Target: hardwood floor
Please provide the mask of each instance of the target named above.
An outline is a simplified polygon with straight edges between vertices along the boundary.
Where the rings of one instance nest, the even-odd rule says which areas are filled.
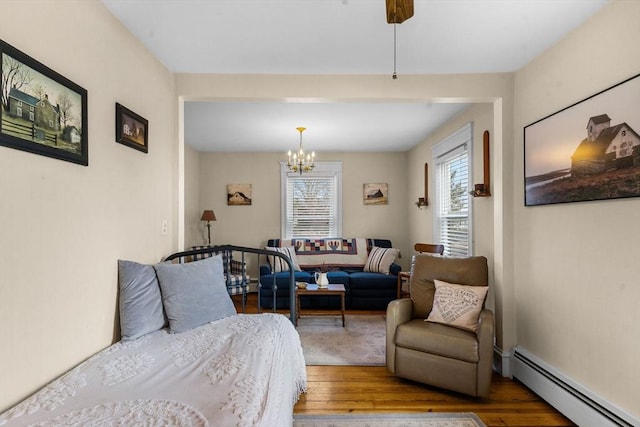
[[[404,412],[473,412],[489,427],[515,426],[519,427],[553,427],[576,426],[574,424],[518,381],[494,375],[491,390],[491,397],[485,400],[474,398],[394,377],[386,371],[386,367],[356,366],[307,366],[308,388],[307,393],[303,394],[294,409],[294,413],[311,414],[368,413],[383,412],[393,413]],[[255,294],[250,294],[247,305],[247,313],[257,313],[257,299]],[[348,311],[348,314],[371,314],[380,312]],[[239,300],[235,299],[237,310],[241,310]]]
[[[395,377],[388,373],[384,367],[334,366],[308,366],[308,391],[300,399],[294,409],[294,413],[315,414],[394,412],[474,412],[488,427],[497,426],[539,427],[544,426],[574,426],[574,424],[521,384],[515,381],[495,375],[493,379],[490,399],[484,400],[449,392]]]

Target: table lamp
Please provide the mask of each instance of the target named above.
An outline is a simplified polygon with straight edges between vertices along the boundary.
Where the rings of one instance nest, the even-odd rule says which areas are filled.
[[[211,237],[210,233],[211,227],[211,221],[216,221],[216,217],[214,211],[212,210],[204,210],[204,211],[201,218],[202,221],[207,221],[208,235],[208,244],[211,245]]]

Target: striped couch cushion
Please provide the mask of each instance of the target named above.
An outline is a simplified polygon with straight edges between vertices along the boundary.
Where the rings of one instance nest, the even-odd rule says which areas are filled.
[[[368,259],[364,267],[364,271],[377,273],[390,274],[390,268],[399,253],[399,249],[389,248],[373,247],[369,254]]]

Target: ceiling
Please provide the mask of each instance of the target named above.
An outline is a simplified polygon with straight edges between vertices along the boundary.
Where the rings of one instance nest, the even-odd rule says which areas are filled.
[[[394,67],[394,26],[386,23],[385,0],[101,0],[106,6],[167,68],[176,73],[307,74],[388,74],[390,80]],[[324,102],[316,100],[280,102],[186,102],[185,107],[185,141],[199,151],[284,151],[296,147],[299,138],[296,126],[308,127],[302,138],[306,150],[323,151],[403,151],[415,146],[439,126],[468,106],[464,104],[413,102]],[[398,79],[405,74],[487,73],[516,71],[558,41],[600,9],[609,0],[415,0],[414,17],[396,26]],[[403,117],[400,125],[388,117]]]

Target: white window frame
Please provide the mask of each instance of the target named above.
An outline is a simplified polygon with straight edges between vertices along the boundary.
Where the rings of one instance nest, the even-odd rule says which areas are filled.
[[[457,131],[447,137],[432,148],[432,158],[435,165],[432,178],[435,186],[435,196],[433,220],[433,234],[435,242],[442,244],[441,233],[442,222],[440,212],[442,203],[441,199],[442,193],[440,173],[440,165],[447,160],[461,153],[466,152],[468,156],[467,161],[467,188],[465,192],[467,199],[467,219],[468,225],[467,248],[468,246],[467,254],[461,254],[457,253],[451,254],[450,250],[445,243],[445,255],[460,256],[473,256],[473,205],[471,196],[469,194],[472,186],[473,168],[473,123],[469,122]]]
[[[315,162],[315,167],[311,172],[302,174],[314,177],[335,177],[336,181],[336,199],[335,204],[336,208],[335,229],[335,235],[326,237],[342,237],[342,170],[343,162]],[[289,177],[300,177],[299,172],[293,172],[288,169],[287,162],[280,162],[281,180],[281,239],[291,239],[292,237],[287,235],[287,214],[288,210],[287,207],[288,203],[287,196],[287,181]]]

